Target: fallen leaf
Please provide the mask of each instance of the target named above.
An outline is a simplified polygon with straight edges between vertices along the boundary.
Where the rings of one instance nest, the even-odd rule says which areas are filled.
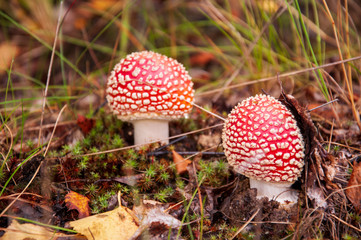
[[[186,159],[185,159],[175,151],[173,150],[172,149],[173,158],[173,162],[174,162],[176,166],[176,170],[178,174],[181,174],[187,171],[187,167],[191,162],[190,160]]]
[[[11,65],[12,59],[16,56],[19,51],[18,47],[15,45],[11,43],[4,42],[0,44],[0,50],[1,54],[0,59],[0,74],[2,70],[4,70],[9,69]]]
[[[95,120],[93,119],[86,118],[85,116],[78,114],[77,124],[81,129],[84,135],[87,135],[94,126],[95,124]]]
[[[121,10],[124,6],[125,4],[121,2],[123,1],[113,0],[92,0],[88,1],[84,1],[80,2],[74,6],[71,13],[74,14],[68,19],[75,19],[71,22],[73,22],[75,28],[79,30],[83,29],[91,22],[92,18],[96,16],[96,12],[97,13],[105,12],[111,9],[111,11],[117,12]]]
[[[15,18],[21,26],[28,29],[39,38],[48,43],[52,43],[54,40],[56,26],[57,14],[58,9],[53,7],[51,1],[37,1],[28,1],[26,5],[23,4],[18,1],[12,1],[12,4],[8,4],[11,8],[11,12],[15,15]]]
[[[112,180],[115,181],[126,184],[130,186],[135,186],[138,182],[140,180],[144,178],[145,176],[145,174],[137,174],[135,175],[125,176],[113,178]]]
[[[200,135],[197,142],[204,148],[207,149],[207,148],[211,148],[220,144],[221,138],[221,134],[219,133],[214,133],[210,135],[208,135],[204,134]]]
[[[311,110],[312,108],[312,114],[316,114],[323,117],[325,119],[331,119],[336,118],[335,111],[332,111],[332,110],[331,106],[325,105],[327,106],[320,107],[321,103],[311,103],[306,107]]]
[[[70,191],[65,197],[65,203],[69,210],[77,210],[79,213],[78,218],[79,216],[79,219],[86,217],[87,217],[90,215],[90,211],[89,202],[90,200],[86,197],[82,195],[72,191]]]
[[[100,12],[106,11],[108,9],[114,6],[117,2],[117,0],[93,0],[91,1],[90,1],[89,5],[91,8],[96,10]]]
[[[278,3],[276,2],[278,1],[266,0],[260,0],[262,1],[257,1],[257,5],[262,9],[265,11],[272,12],[270,13],[275,13],[279,8],[280,7]]]
[[[314,183],[312,187],[308,187],[306,192],[308,197],[313,201],[314,206],[318,208],[322,208],[326,209],[328,205],[326,200],[325,199],[322,189],[320,188],[315,184]]]
[[[193,65],[204,66],[207,64],[211,61],[215,59],[215,57],[212,53],[206,52],[201,52],[199,53],[194,55],[190,57],[190,65],[195,66]]]
[[[17,221],[13,220],[9,226],[5,230],[5,234],[0,238],[3,240],[30,240],[34,239],[41,240],[56,239],[60,236],[65,236],[62,234],[56,233],[44,227],[37,225],[29,223],[21,224]]]
[[[137,231],[138,227],[136,223],[138,220],[131,210],[125,207],[120,206],[120,207],[110,211],[88,217],[78,220],[70,222],[70,226],[74,228],[77,232],[85,236],[89,239],[105,240],[109,240],[128,239]]]
[[[168,208],[169,204],[165,204],[152,200],[144,200],[141,205],[137,206],[133,208],[134,213],[140,221],[140,225],[138,229],[134,234],[131,239],[175,239],[179,228],[181,225],[181,221],[166,212],[167,207]],[[174,231],[169,232],[171,228]]]
[[[188,70],[191,77],[192,76],[193,79],[197,79],[197,84],[198,82],[207,83],[211,78],[211,74],[208,72],[202,69],[198,68],[192,68]]]
[[[348,198],[351,202],[359,214],[361,213],[361,200],[360,195],[361,197],[361,186],[355,187],[353,187],[361,184],[361,162],[359,163],[355,162],[353,167],[353,171],[351,175],[348,183],[348,187],[346,190],[346,194]]]
[[[207,196],[206,201],[203,207],[204,207],[205,210],[203,214],[211,219],[213,218],[213,214],[217,212],[220,203],[219,201],[222,197],[231,195],[238,183],[238,179],[234,177],[233,181],[230,182],[224,185],[217,187],[203,186],[205,192]]]

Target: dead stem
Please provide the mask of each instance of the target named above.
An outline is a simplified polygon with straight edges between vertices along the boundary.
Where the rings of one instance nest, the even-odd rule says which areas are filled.
[[[339,100],[337,98],[333,100],[320,105],[320,106],[315,107],[311,109],[306,110],[309,112],[310,112],[323,107],[334,102],[337,102]]]
[[[73,156],[76,157],[80,157],[98,155],[108,153],[110,153],[129,149],[142,147],[145,144],[140,144],[136,145],[133,145],[125,147],[112,149],[104,151],[97,152],[95,153],[90,153],[81,155]],[[211,126],[196,130],[185,133],[172,136],[166,139],[173,139],[192,134],[215,128],[223,126],[223,122],[219,124],[213,125]],[[148,143],[145,145],[149,144],[156,143],[159,141],[153,141]]]
[[[344,224],[351,228],[352,228],[357,231],[360,232],[361,232],[361,229],[358,228],[348,223],[334,215],[335,214],[330,214],[330,216],[334,218]]]
[[[254,84],[268,81],[273,80],[277,80],[275,79],[293,76],[324,68],[340,64],[357,60],[361,59],[361,56],[351,58],[342,60],[322,65],[315,67],[304,68],[304,69],[293,71],[287,73],[279,74],[275,76],[262,78],[261,79],[253,80],[247,82],[231,85],[225,88],[220,88],[196,94],[195,96],[197,97],[205,95],[209,95],[220,92],[225,90],[237,88]]]
[[[329,153],[330,151],[332,138],[333,136],[334,122],[334,120],[333,120],[330,132],[330,134],[328,146],[327,152]]]
[[[39,171],[41,167],[43,162],[41,162],[32,177],[28,184],[27,184],[18,196],[9,204],[7,206],[0,214],[0,217],[2,217],[6,212],[20,197],[27,189],[31,184],[35,178]],[[32,158],[40,154],[41,153],[43,152],[41,151],[38,152],[32,156]],[[31,160],[30,158],[29,161]]]
[[[332,145],[336,145],[350,149],[355,150],[361,152],[361,149],[359,148],[351,147],[347,145],[335,142],[331,142]]]
[[[50,146],[52,140],[55,133],[56,128],[61,116],[63,112],[67,106],[68,105],[64,105],[60,111],[57,118],[55,123],[54,126],[52,133],[49,140],[48,144],[44,153],[44,157],[45,157]]]
[[[193,104],[194,106],[207,113],[213,116],[222,120],[222,121],[226,121],[226,119],[216,114],[211,112],[200,106],[194,103]]]
[[[4,159],[0,169],[2,170],[4,169],[4,165],[6,166],[8,171],[10,171],[9,166],[8,168],[7,160],[8,158],[10,153],[11,153],[13,145],[13,135],[11,130],[8,126],[8,125],[4,123],[3,126],[5,126],[9,132],[10,134],[10,146],[8,151],[5,157],[3,154],[4,153],[0,153],[3,158]],[[16,186],[17,184],[14,178],[12,178],[12,182],[13,181]]]
[[[9,172],[10,171],[9,167],[7,162],[6,162],[13,147],[14,141],[14,137],[11,130],[8,125],[4,123],[3,125],[7,128],[10,134],[10,145],[8,153],[7,153],[5,157],[3,153],[0,153],[0,154],[3,158],[4,159],[3,164],[2,164],[0,169],[3,170],[4,168],[4,164]],[[17,185],[17,184],[14,178],[10,179],[13,180],[14,184]]]
[[[258,213],[260,210],[261,209],[257,209],[257,210],[244,225],[241,226],[241,228],[239,228],[237,232],[230,238],[230,240],[235,239],[233,238],[237,237],[238,234],[249,224]]]
[[[197,177],[195,178],[197,189],[197,191],[198,197],[201,216],[200,223],[200,238],[198,239],[202,240],[203,236],[203,217],[204,211],[203,200],[202,196],[199,182]],[[195,173],[197,172],[195,163],[196,162],[192,161],[192,166],[193,170]],[[201,181],[202,183],[205,176],[203,176],[203,179]]]
[[[32,177],[28,184],[27,184],[21,192],[22,193],[18,194],[16,198],[4,209],[0,215],[0,217],[4,215],[9,208],[14,204],[27,189],[31,184],[35,178],[41,168],[42,165],[44,161],[41,161],[41,162]],[[49,148],[50,145],[56,129],[56,125],[58,122],[63,111],[65,110],[66,106],[66,104],[61,110],[59,113],[51,136],[45,151],[43,155],[45,157]],[[32,158],[33,158],[43,152],[42,150],[32,156]],[[27,160],[30,161],[31,159]]]
[[[350,49],[350,45],[349,28],[349,23],[348,6],[348,0],[344,0],[345,10],[344,8],[345,13],[345,28],[346,46],[346,58],[350,58],[351,56]],[[347,66],[348,79],[351,79],[352,82],[352,76],[351,67],[352,66],[348,65]],[[344,9],[343,8],[339,8],[342,9]]]
[[[4,123],[3,126],[5,126],[9,132],[10,134],[10,141],[11,139],[10,146],[8,152],[5,157],[3,155],[4,160],[3,164],[5,164],[7,159],[8,159],[10,153],[12,149],[13,143],[13,135],[11,129],[7,126],[8,125]],[[3,168],[3,167],[4,166],[0,167]]]
[[[47,79],[45,88],[43,96],[43,100],[41,116],[40,123],[40,127],[38,139],[38,146],[39,148],[42,144],[41,138],[42,134],[42,128],[44,117],[46,100],[47,96],[51,73],[52,68],[55,54],[56,45],[60,27],[61,23],[62,14],[63,6],[63,1],[60,1],[60,4],[59,9],[60,9],[58,18],[56,30],[53,44],[51,56],[48,70]]]
[[[360,131],[361,131],[361,124],[360,117],[355,105],[353,91],[352,83],[352,79],[350,78],[349,78],[344,62],[341,63],[341,64],[348,92],[351,104],[352,111],[354,118],[356,121]],[[334,20],[327,4],[325,0],[323,0],[324,5],[326,9],[328,16],[329,17],[332,24],[333,29],[338,51],[339,57],[343,61],[343,57],[339,40],[338,35],[337,28],[336,28]]]
[[[323,201],[327,201],[330,198],[337,193],[344,193],[345,190],[353,188],[361,187],[361,184],[357,184],[359,185],[354,185],[339,189],[335,190],[326,197],[325,198]],[[313,209],[309,208],[307,209],[311,211],[309,215],[310,216],[317,211],[318,211],[319,207],[317,205],[317,207]],[[360,230],[361,232],[361,229]]]
[[[263,27],[260,32],[252,42],[250,46],[246,48],[246,50],[240,63],[236,66],[236,70],[232,73],[228,80],[224,83],[223,88],[227,88],[233,81],[240,72],[242,68],[241,68],[244,64],[247,58],[248,59],[254,48],[262,36],[273,22],[288,9],[287,8],[286,6],[283,6],[283,7],[279,9]],[[213,98],[213,102],[216,102],[222,94],[222,92],[220,92]]]
[[[331,45],[335,46],[336,44],[335,40],[331,37],[327,35],[327,33],[318,27],[311,19],[306,16],[302,14],[300,16],[298,11],[291,5],[288,6],[290,7],[289,9],[292,14],[297,18],[302,18],[307,26],[311,31],[315,33],[319,33],[321,38]],[[281,5],[287,5],[284,3],[288,1],[276,1]]]
[[[17,201],[18,201],[31,204],[32,205],[36,206],[45,210],[49,212],[52,212],[52,208],[48,206],[38,203],[34,201],[27,200],[22,198],[18,198]],[[12,196],[3,196],[5,197],[1,197],[0,200],[12,199],[16,199],[16,197]],[[28,195],[35,195],[37,194],[28,193],[24,193],[23,195],[27,194]],[[19,195],[17,194],[12,194],[15,195]],[[40,198],[42,198],[41,195]]]

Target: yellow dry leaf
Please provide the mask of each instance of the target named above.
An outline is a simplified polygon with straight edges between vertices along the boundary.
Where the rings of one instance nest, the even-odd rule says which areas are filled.
[[[73,210],[73,209],[77,210],[79,214],[78,216],[80,219],[86,217],[87,217],[90,215],[90,211],[89,202],[90,200],[86,197],[82,195],[72,191],[70,191],[65,197],[65,203],[69,210]]]
[[[87,19],[86,21],[85,17],[80,17],[74,20],[74,27],[77,29],[84,29],[86,27]]]
[[[70,222],[70,226],[74,228],[77,232],[85,236],[89,239],[105,240],[128,239],[135,233],[138,228],[137,221],[138,223],[138,219],[133,215],[131,210],[125,207],[120,206],[120,207],[108,212],[88,217],[78,220]]]
[[[185,159],[175,151],[174,150],[172,151],[173,155],[173,162],[175,163],[177,172],[179,174],[183,173],[187,170],[187,166],[192,162],[189,160],[187,160]]]
[[[18,51],[19,51],[17,46],[13,44],[6,42],[4,42],[0,44],[0,53],[1,51],[0,60],[0,74],[2,70],[6,70],[9,69],[13,58],[17,55]]]
[[[258,6],[265,11],[272,12],[270,13],[274,13],[278,10],[279,6],[280,5],[276,2],[278,1],[270,0],[260,0],[262,1],[257,1]]]
[[[38,36],[41,39],[47,42],[52,44],[54,40],[57,20],[58,14],[59,9],[55,7],[53,1],[39,0],[32,0],[30,1],[26,1],[26,4],[22,4],[21,1],[12,1],[12,4],[10,4],[11,12],[13,12],[16,20],[23,26],[28,29],[34,34]]]
[[[350,177],[348,184],[348,189],[346,189],[346,194],[349,199],[355,208],[358,214],[360,214],[361,212],[361,202],[360,198],[361,194],[361,186],[360,188],[361,180],[361,163],[354,162],[353,171]]]
[[[99,11],[104,11],[112,7],[116,4],[118,0],[93,0],[91,1],[90,1],[89,5],[93,8]]]
[[[17,222],[19,221],[13,220],[10,226],[9,225],[7,229],[5,229],[5,234],[0,238],[3,240],[31,240],[35,239],[40,240],[57,239],[55,238],[60,235],[58,234],[57,234],[53,231],[41,226],[29,223],[21,224]]]

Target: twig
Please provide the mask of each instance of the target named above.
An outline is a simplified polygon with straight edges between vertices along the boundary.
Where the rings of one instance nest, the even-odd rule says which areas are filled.
[[[357,148],[349,146],[339,143],[335,142],[331,142],[332,145],[336,145],[347,148],[361,152],[361,149],[359,148]]]
[[[48,87],[50,79],[51,71],[52,66],[54,57],[57,38],[58,33],[59,31],[63,2],[62,0],[60,3],[60,10],[59,14],[58,21],[55,38],[54,41],[53,49],[51,57],[49,66],[47,82],[44,94],[42,111],[40,127],[38,143],[39,147],[41,145],[40,140],[42,131],[42,127],[41,127],[43,123],[44,112],[46,99]],[[41,168],[43,161],[39,164],[39,165],[37,169],[29,182],[17,197],[1,212],[0,217],[4,215],[9,208],[14,204],[27,189],[33,181]],[[58,117],[55,125],[50,139],[47,147],[44,153],[44,157],[46,155],[56,128],[56,125],[59,119],[61,114],[65,108],[67,106],[65,105],[61,110]],[[40,151],[33,156],[34,157],[42,152],[43,151]]]
[[[183,200],[173,205],[171,205],[166,209],[163,211],[165,213],[171,210],[172,209],[177,207],[181,204],[185,202],[185,200]]]
[[[38,173],[42,165],[43,161],[39,164],[39,165],[37,169],[33,175],[33,176],[29,182],[21,192],[7,207],[1,212],[0,217],[2,217],[6,212],[20,197],[27,189],[33,181]],[[39,151],[38,153],[33,156],[34,157],[42,152],[43,151]]]
[[[147,154],[147,156],[151,156],[153,154],[151,153],[156,153],[161,151],[161,150],[165,149],[174,144],[186,138],[188,136],[182,136],[182,137],[175,139],[171,141],[167,144],[156,149],[152,152]]]
[[[325,202],[332,196],[337,193],[343,193],[345,190],[358,187],[361,187],[361,184],[356,184],[358,185],[353,185],[343,188],[336,190],[329,194],[323,201],[325,201]],[[311,213],[309,214],[310,216],[320,208],[318,205],[316,208],[312,209]],[[359,229],[360,230],[361,232],[361,229]]]
[[[337,97],[336,99],[333,100],[320,105],[320,106],[315,107],[311,109],[307,110],[307,112],[310,112],[323,107],[334,102],[338,101]]]
[[[211,112],[200,106],[194,103],[193,104],[194,106],[202,110],[203,111],[207,112],[207,113],[220,119],[223,121],[227,120],[226,119],[216,114]]]
[[[329,215],[331,216],[339,221],[344,224],[351,228],[352,228],[357,231],[360,232],[361,232],[361,229],[358,228],[348,223],[343,220],[332,214]]]
[[[49,212],[53,212],[52,208],[43,204],[38,203],[34,201],[27,200],[22,198],[18,198],[17,201],[18,201],[30,204],[31,205],[36,206],[45,210]],[[15,199],[17,197],[13,196],[3,196],[5,197],[1,197],[1,200]],[[31,193],[27,193],[28,194],[26,195],[31,195]],[[23,194],[24,196],[26,193]]]
[[[258,213],[260,210],[261,209],[257,209],[257,210],[244,225],[239,229],[238,230],[230,239],[231,240],[235,238],[253,219]]]
[[[3,170],[4,166],[4,164],[7,168],[9,172],[10,170],[8,166],[7,161],[7,160],[11,152],[13,145],[13,135],[11,130],[8,126],[8,125],[4,123],[3,125],[7,128],[10,134],[10,146],[8,151],[5,157],[2,152],[1,154],[0,152],[0,154],[3,158],[4,159],[3,163],[0,168],[1,172]],[[16,186],[17,184],[14,178],[12,178],[13,181]]]
[[[334,125],[334,118],[333,121],[331,128],[329,140],[328,147],[328,151],[326,152],[330,152],[331,147],[331,143],[333,135]]]
[[[219,156],[223,156],[225,155],[224,152],[215,152],[191,151],[184,151],[178,152],[178,151],[176,152],[180,155],[196,155],[200,154],[204,155]],[[155,156],[171,154],[171,152],[167,151],[154,151],[156,152],[151,152],[146,155],[148,156]]]

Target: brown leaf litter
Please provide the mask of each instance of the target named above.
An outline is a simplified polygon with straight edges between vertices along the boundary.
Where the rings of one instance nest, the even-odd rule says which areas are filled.
[[[361,214],[361,162],[357,163],[356,161],[353,166],[353,170],[349,181],[347,186],[346,193],[347,196],[355,208],[358,214]]]

